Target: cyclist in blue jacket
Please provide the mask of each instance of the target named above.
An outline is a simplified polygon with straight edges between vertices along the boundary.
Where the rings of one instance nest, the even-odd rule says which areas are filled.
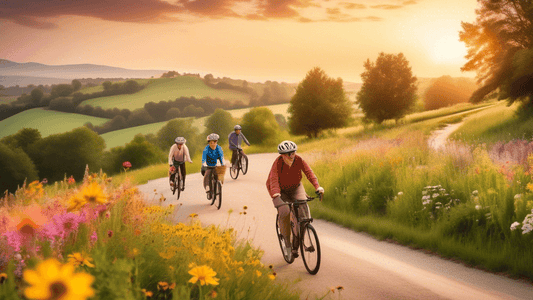
[[[224,162],[223,151],[221,147],[217,143],[219,138],[219,134],[212,133],[207,136],[208,145],[204,148],[202,156],[202,166],[205,167],[209,166],[213,167],[217,165],[217,160],[220,160],[220,165],[224,167]],[[216,171],[208,167],[205,172],[204,179],[203,183],[207,193],[209,193],[209,180],[211,172]]]

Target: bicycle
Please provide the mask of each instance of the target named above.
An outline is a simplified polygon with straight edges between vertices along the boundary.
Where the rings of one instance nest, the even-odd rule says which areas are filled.
[[[186,162],[179,162],[175,161],[174,164],[175,171],[174,172],[174,177],[173,186],[170,188],[173,193],[173,195],[177,192],[177,199],[181,198],[180,197],[181,191],[185,190],[184,189],[184,181],[181,173],[180,166],[181,165],[185,163]]]
[[[209,181],[209,188],[210,186],[209,192],[207,196],[207,199],[211,201],[211,205],[215,204],[216,200],[218,200],[218,202],[215,206],[219,209],[220,209],[222,200],[222,184],[218,177],[216,170],[219,167],[215,166],[208,166],[205,168],[211,169]],[[219,166],[224,168],[226,168],[223,166]]]
[[[230,169],[230,175],[232,179],[236,180],[238,176],[240,171],[242,171],[243,176],[247,173],[248,169],[248,158],[241,148],[237,148],[238,152],[237,157],[234,164]]]
[[[291,231],[292,231],[290,243],[291,245],[291,249],[286,248],[284,239],[280,231],[279,224],[279,213],[276,217],[276,229],[279,242],[282,253],[285,260],[289,264],[293,263],[298,254],[292,255],[292,250],[297,250],[299,247],[306,270],[313,275],[317,274],[320,267],[321,257],[321,253],[319,240],[316,231],[310,223],[314,220],[310,216],[309,206],[307,207],[309,218],[300,217],[298,213],[300,205],[305,204],[317,198],[323,199],[321,193],[318,197],[310,197],[308,196],[306,200],[297,200],[297,201],[284,204],[289,206],[290,212]]]

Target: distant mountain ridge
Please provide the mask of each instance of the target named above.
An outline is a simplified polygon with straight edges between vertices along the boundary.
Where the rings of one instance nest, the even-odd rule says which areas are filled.
[[[106,66],[102,65],[86,64],[56,65],[47,65],[33,62],[23,63],[19,63],[3,59],[0,59],[0,85],[6,86],[23,85],[22,83],[39,85],[42,82],[47,82],[47,84],[62,83],[68,80],[87,78],[142,78],[159,77],[169,70],[137,70]]]

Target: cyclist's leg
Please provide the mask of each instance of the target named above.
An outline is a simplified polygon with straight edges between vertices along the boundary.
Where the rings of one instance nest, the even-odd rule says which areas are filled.
[[[300,183],[300,184],[295,191],[293,197],[298,200],[305,200],[307,199],[307,195],[303,186],[304,185]],[[302,219],[308,218],[312,217],[308,214],[309,211],[307,203],[299,206],[298,216]]]
[[[185,183],[186,174],[186,170],[185,163],[184,163],[180,165],[180,169],[182,177],[182,189],[184,189]]]
[[[279,225],[280,231],[283,237],[285,242],[285,246],[290,249],[291,248],[290,239],[290,209],[288,205],[284,205],[285,201],[280,197],[273,198],[273,205],[278,209]]]
[[[207,192],[209,192],[210,187],[209,186],[209,181],[211,174],[211,173],[213,170],[214,169],[207,168],[205,172],[204,178],[203,182],[204,188],[206,191]]]
[[[231,164],[232,168],[234,166],[237,155],[238,150],[236,149],[232,149]]]

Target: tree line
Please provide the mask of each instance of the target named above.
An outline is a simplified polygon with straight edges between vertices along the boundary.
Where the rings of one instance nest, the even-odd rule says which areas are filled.
[[[250,142],[257,145],[274,145],[279,138],[287,138],[288,134],[276,120],[284,121],[284,117],[280,115],[275,116],[269,108],[261,107],[252,109],[240,119],[234,119],[229,112],[219,108],[206,120],[206,130],[202,132],[192,125],[191,119],[174,119],[168,122],[158,132],[145,135],[141,134],[136,135],[130,142],[123,146],[116,147],[106,150],[104,139],[95,132],[84,126],[65,133],[52,135],[43,138],[37,129],[23,128],[15,134],[0,139],[0,168],[3,172],[0,178],[0,191],[14,192],[24,181],[29,182],[46,178],[49,183],[61,180],[72,175],[76,180],[82,180],[86,165],[92,170],[101,170],[110,175],[119,173],[122,169],[122,162],[129,161],[136,168],[141,168],[152,164],[167,163],[168,152],[176,137],[181,135],[187,139],[187,145],[192,156],[203,150],[206,144],[206,136],[213,131],[221,136],[221,145],[227,145],[227,135],[232,131],[235,124],[240,123],[246,131],[246,135]]]

